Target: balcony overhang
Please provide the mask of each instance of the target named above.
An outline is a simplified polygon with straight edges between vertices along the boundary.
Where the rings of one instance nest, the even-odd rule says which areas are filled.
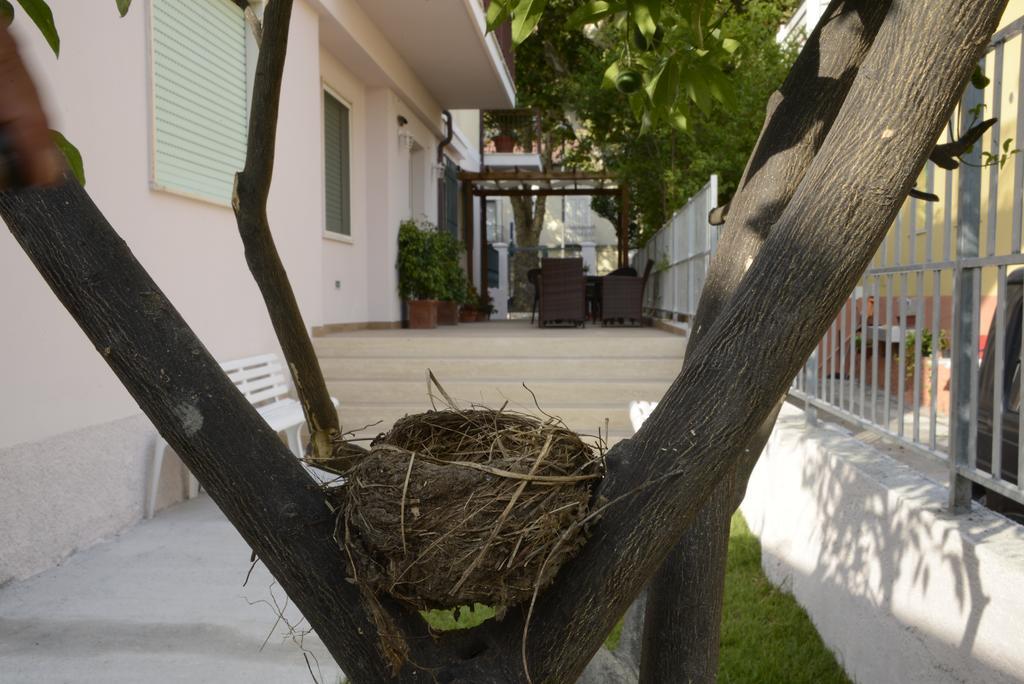
[[[389,42],[441,107],[447,109],[483,109],[512,107],[515,101],[514,79],[495,34],[487,34],[482,0],[356,0],[366,15]]]

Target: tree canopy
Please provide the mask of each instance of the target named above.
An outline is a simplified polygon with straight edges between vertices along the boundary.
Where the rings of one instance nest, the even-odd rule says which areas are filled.
[[[719,17],[716,30],[732,50],[716,62],[716,68],[681,69],[674,104],[658,112],[648,94],[644,108],[637,106],[637,93],[628,93],[608,75],[610,67],[635,57],[640,31],[624,32],[625,14],[613,15],[582,30],[567,30],[579,13],[579,4],[570,0],[551,0],[532,36],[517,47],[517,93],[520,106],[541,110],[545,141],[555,148],[554,161],[572,168],[604,168],[617,174],[630,189],[633,244],[642,244],[715,173],[719,174],[720,191],[726,196],[733,194],[765,116],[764,103],[785,78],[796,52],[793,47],[777,45],[775,35],[793,0],[753,0],[744,3],[706,2],[701,12]],[[665,30],[655,53],[667,63],[673,56],[693,49],[692,36],[681,30]],[[618,220],[618,197],[602,197],[594,200],[595,209],[610,220]],[[712,72],[719,86],[711,97],[700,87],[700,79]],[[661,17],[667,18],[691,2],[665,3]],[[639,77],[649,79],[648,71]]]

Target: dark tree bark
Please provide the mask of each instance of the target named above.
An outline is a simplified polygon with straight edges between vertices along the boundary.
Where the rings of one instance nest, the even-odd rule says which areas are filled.
[[[509,198],[512,207],[516,233],[516,247],[537,247],[543,228],[546,211],[545,197],[513,196]],[[527,271],[540,266],[539,253],[533,250],[523,251],[517,250],[512,259],[512,276],[514,284],[513,311],[531,311],[533,302],[534,291],[527,279]]]
[[[355,681],[519,682],[525,680],[524,661],[534,682],[573,682],[620,615],[655,572],[758,428],[762,426],[866,267],[913,183],[1005,6],[1005,0],[936,0],[926,3],[901,2],[887,17],[823,145],[736,291],[641,432],[609,452],[608,475],[596,492],[607,507],[591,529],[589,541],[534,604],[527,641],[519,648],[525,616],[516,609],[504,621],[435,643],[424,635],[417,617],[384,605],[405,635],[411,655],[395,678],[379,650],[375,624],[346,578],[346,564],[332,538],[333,517],[299,465],[234,388],[78,186],[0,194],[0,214],[42,274],[137,401],[288,592],[343,669]]]
[[[658,540],[677,539],[701,503],[683,499],[697,491],[707,494],[706,481],[720,478],[764,422],[860,277],[911,187],[1006,4],[1002,2],[977,0],[970,2],[900,3],[887,17],[824,144],[739,285],[737,294],[715,321],[663,401],[630,445],[611,455],[611,473],[600,492],[610,501],[670,472],[683,473],[674,485],[654,486],[634,494],[614,515],[606,517],[578,558],[564,569],[562,579],[572,578],[574,592],[547,591],[540,599],[536,613],[538,625],[576,610],[569,651],[553,640],[553,634],[543,628],[531,636],[528,651],[537,679],[567,680],[596,645],[594,635],[605,633],[627,606],[622,596],[635,594],[641,587],[633,582],[663,560],[668,550]],[[649,525],[636,525],[639,518],[663,526],[653,535]],[[614,569],[635,568],[635,572],[608,572],[609,555]],[[571,654],[579,647],[579,661]]]
[[[267,215],[267,203],[272,179],[281,84],[286,55],[292,0],[275,0],[267,5],[252,99],[245,168],[236,175],[233,205],[248,264],[262,295],[302,406],[311,437],[313,458],[323,460],[332,456],[332,445],[338,443],[341,431],[337,412],[330,398],[323,375],[289,280],[273,239]]]
[[[357,635],[374,633],[373,624],[362,609],[357,590],[346,581],[347,560],[333,540],[334,523],[323,498],[296,459],[240,393],[93,204],[82,187],[72,181],[53,189],[0,193],[0,214],[44,278],[148,417],[279,582],[336,656],[350,650],[341,660],[347,670],[364,681],[381,681],[388,677],[373,643]]]
[[[884,0],[833,0],[807,41],[784,84],[771,99],[762,131],[734,197],[719,249],[712,262],[688,344],[688,359],[723,309],[736,294],[746,269],[757,255],[773,224],[779,219],[831,127],[891,3]],[[730,520],[744,493],[749,476],[772,430],[777,412],[773,412],[741,452],[735,455],[735,467],[721,481],[649,587],[640,678],[645,683],[676,681],[713,682],[717,676],[722,606]]]

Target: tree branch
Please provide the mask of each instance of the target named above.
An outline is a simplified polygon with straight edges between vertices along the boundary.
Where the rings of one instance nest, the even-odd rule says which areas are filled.
[[[779,219],[831,127],[889,7],[888,0],[833,0],[807,41],[782,86],[769,102],[765,122],[735,197],[721,212],[722,220],[728,210],[729,218],[717,253],[712,262],[688,344],[687,362],[727,303],[733,299],[748,266],[757,255],[771,226]],[[778,411],[773,411],[742,450],[731,458],[736,465],[716,488],[649,587],[649,604],[645,624],[640,679],[644,684],[671,681],[714,682],[717,676],[721,616],[730,523],[753,468],[773,428]]]
[[[262,45],[259,55],[253,90],[245,167],[236,177],[233,205],[248,265],[260,290],[294,383],[310,431],[313,458],[323,460],[336,456],[357,454],[355,448],[332,455],[333,444],[342,445],[340,437],[341,430],[337,412],[331,400],[311,341],[286,272],[275,245],[267,216],[267,204],[273,171],[281,85],[287,49],[292,0],[274,0],[267,5],[263,25]],[[343,468],[348,464],[343,460],[338,466]]]

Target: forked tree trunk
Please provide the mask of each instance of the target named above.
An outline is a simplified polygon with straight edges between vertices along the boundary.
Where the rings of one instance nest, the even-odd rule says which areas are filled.
[[[688,359],[737,291],[747,267],[757,255],[773,224],[779,219],[831,127],[889,7],[888,0],[833,0],[807,41],[781,89],[771,97],[763,128],[733,199],[719,250],[712,262],[688,344]],[[744,492],[750,473],[772,430],[777,412],[773,412],[741,452],[733,456],[736,465],[717,487],[649,586],[640,675],[641,682],[714,682],[717,676],[723,594],[730,522]]]
[[[0,213],[44,277],[136,400],[273,573],[352,681],[522,682],[528,669],[534,682],[573,682],[620,615],[660,566],[708,497],[767,418],[868,264],[913,183],[1005,6],[1005,0],[932,0],[926,3],[899,2],[883,24],[825,141],[732,297],[642,430],[609,452],[608,473],[597,493],[608,506],[592,527],[589,541],[536,602],[522,651],[523,611],[513,609],[504,621],[432,642],[414,616],[384,604],[407,636],[411,657],[396,678],[379,651],[375,628],[354,587],[345,581],[346,563],[332,538],[334,519],[301,467],[235,389],[79,187],[0,193]]]

